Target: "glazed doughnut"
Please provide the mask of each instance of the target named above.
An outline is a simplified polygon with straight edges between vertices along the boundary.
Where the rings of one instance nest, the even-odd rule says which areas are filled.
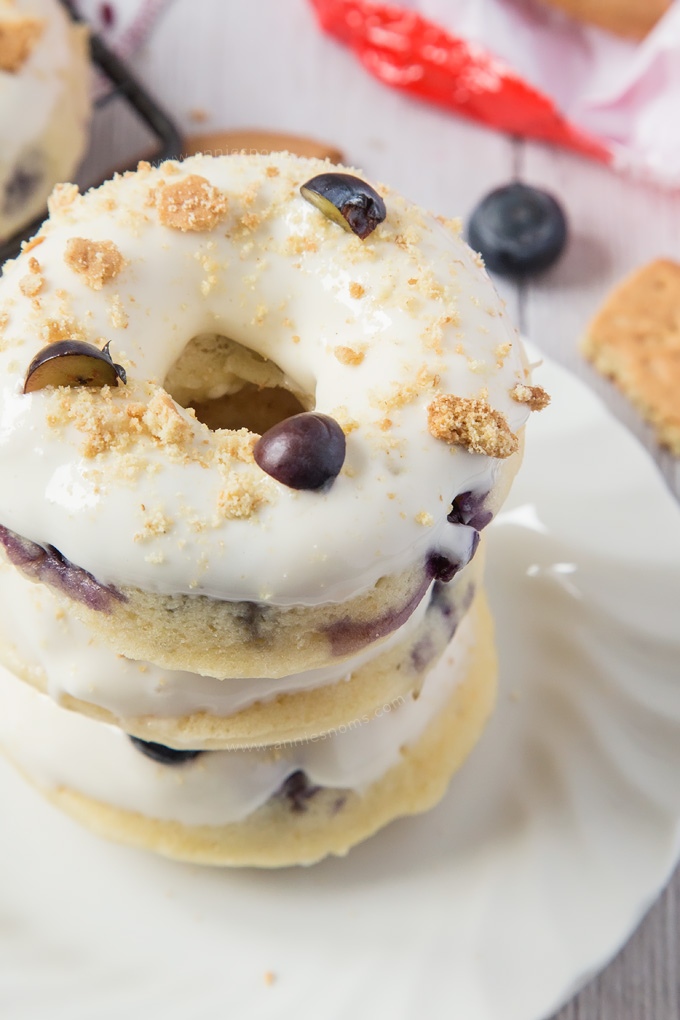
[[[369,648],[342,662],[282,678],[217,679],[186,672],[163,669],[152,663],[135,661],[116,653],[89,631],[61,605],[48,587],[31,583],[9,564],[0,564],[0,601],[4,608],[0,624],[0,662],[14,674],[68,708],[122,728],[126,733],[175,748],[207,749],[263,745],[302,740],[315,733],[336,728],[356,718],[373,715],[375,708],[419,689],[427,671],[445,650],[481,583],[483,557],[479,552],[466,570],[450,584],[435,581],[430,592],[403,626],[377,648]]]
[[[58,0],[0,0],[0,242],[40,214],[55,183],[72,175],[84,152],[90,111],[88,45],[85,27],[73,25]]]
[[[408,697],[383,708],[371,722],[358,717],[350,726],[300,745],[248,751],[213,751],[170,758],[156,745],[141,752],[122,731],[65,711],[0,668],[0,745],[11,760],[55,804],[101,835],[198,863],[270,867],[313,862],[331,853],[340,855],[394,818],[427,810],[441,797],[450,778],[476,742],[493,703],[496,670],[491,621],[481,594],[472,606],[446,655],[428,676],[417,700]]]
[[[0,533],[9,561],[35,581],[47,584],[92,633],[127,657],[217,678],[282,678],[341,662],[386,639],[407,621],[437,580],[448,580],[470,560],[481,528],[498,508],[520,460],[522,430],[535,394],[527,384],[521,345],[482,267],[460,237],[456,224],[442,222],[383,186],[377,187],[387,215],[365,239],[341,227],[299,192],[309,179],[339,168],[285,154],[193,158],[123,175],[81,196],[73,186],[58,187],[50,202],[50,218],[0,281],[0,403],[2,414]],[[62,385],[64,366],[45,370],[46,344],[94,344],[99,385]],[[330,456],[318,429],[327,429],[336,446],[322,486],[292,487],[300,442],[321,458]],[[300,437],[284,421],[283,468],[265,464],[271,423],[293,411],[306,412]]]

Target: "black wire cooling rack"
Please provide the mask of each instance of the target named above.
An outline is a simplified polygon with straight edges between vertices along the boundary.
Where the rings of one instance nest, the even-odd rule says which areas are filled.
[[[96,33],[90,32],[90,53],[91,61],[101,80],[99,93],[93,102],[93,120],[97,117],[97,113],[116,100],[125,104],[155,141],[155,148],[150,147],[142,155],[151,162],[180,157],[182,148],[182,138],[172,120],[131,73],[125,64],[102,40]],[[0,245],[0,266],[5,260],[17,256],[23,241],[30,238],[37,230],[47,215],[46,211]],[[70,0],[60,0],[73,20],[82,21]],[[136,164],[136,160],[112,168],[108,174],[132,169]],[[104,177],[89,182],[90,186],[101,182]]]

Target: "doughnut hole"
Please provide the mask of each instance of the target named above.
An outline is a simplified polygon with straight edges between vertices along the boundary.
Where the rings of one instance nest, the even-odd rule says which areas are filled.
[[[163,386],[180,406],[193,408],[197,418],[212,430],[245,428],[260,436],[277,423],[294,415],[314,408],[314,398],[300,390],[290,378],[273,362],[229,338],[213,334],[202,334],[191,339],[167,374]]]

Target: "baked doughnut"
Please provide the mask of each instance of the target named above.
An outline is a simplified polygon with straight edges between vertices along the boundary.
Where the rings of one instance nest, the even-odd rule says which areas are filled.
[[[0,564],[0,601],[4,608],[0,624],[0,662],[14,674],[55,699],[60,705],[117,726],[130,734],[175,748],[203,749],[252,746],[307,739],[308,735],[336,728],[356,718],[373,715],[375,708],[419,689],[428,669],[441,656],[481,584],[483,558],[479,552],[468,568],[448,585],[437,581],[404,626],[382,643],[338,664],[281,678],[218,679],[181,671],[165,670],[152,663],[129,660],[92,635],[59,601],[47,586],[33,584],[9,564]]]
[[[338,732],[304,743],[259,750],[167,754],[158,744],[138,749],[122,731],[65,711],[0,668],[0,743],[11,760],[55,804],[100,834],[177,858],[206,864],[274,866],[313,862],[329,854],[341,854],[396,817],[425,811],[441,797],[450,778],[475,744],[494,700],[495,662],[491,621],[481,593],[475,600],[444,658],[429,674],[417,701],[409,697],[385,707],[371,722],[360,718]]]
[[[54,183],[71,177],[84,152],[90,111],[88,46],[86,28],[73,24],[57,0],[0,0],[0,242],[41,214]]]
[[[471,559],[480,530],[500,504],[520,460],[522,429],[532,401],[520,344],[486,275],[453,224],[438,220],[382,185],[377,193],[359,178],[321,161],[274,154],[263,156],[194,157],[127,174],[81,196],[73,186],[58,186],[50,201],[50,218],[0,281],[0,402],[4,420],[0,459],[0,538],[11,563],[35,581],[52,586],[64,605],[115,652],[164,667],[219,678],[279,678],[340,663],[394,635],[427,596],[435,580],[447,582]],[[343,230],[367,196],[384,217]]]

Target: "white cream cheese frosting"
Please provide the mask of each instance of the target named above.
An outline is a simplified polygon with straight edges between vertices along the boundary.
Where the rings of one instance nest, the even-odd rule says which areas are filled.
[[[18,571],[0,562],[0,643],[11,648],[25,669],[32,672],[39,668],[47,678],[47,693],[59,703],[66,695],[108,710],[120,719],[145,716],[178,718],[200,712],[222,717],[230,716],[255,703],[267,701],[279,695],[311,689],[349,679],[354,671],[401,642],[416,631],[425,616],[429,600],[424,598],[405,623],[381,643],[375,644],[339,663],[278,678],[216,678],[178,670],[165,669],[151,663],[133,660],[115,652],[62,607],[48,587],[30,582]]]
[[[0,743],[9,756],[33,781],[46,790],[69,788],[96,800],[150,817],[192,825],[221,825],[242,820],[262,806],[293,772],[303,769],[312,785],[361,791],[400,761],[401,749],[416,741],[465,675],[466,661],[475,632],[468,614],[449,649],[427,677],[419,696],[380,708],[373,719],[359,719],[333,733],[298,744],[266,749],[212,751],[179,765],[161,765],[141,754],[122,731],[60,708],[46,696],[21,683],[5,669],[0,668]]]
[[[50,545],[105,585],[132,586],[160,594],[186,593],[283,605],[341,602],[371,588],[379,578],[422,562],[432,550],[464,563],[469,555],[473,529],[446,521],[453,497],[462,492],[491,490],[500,461],[443,441],[428,431],[428,405],[441,393],[486,400],[516,434],[529,412],[510,392],[526,380],[520,342],[482,266],[454,229],[382,186],[388,217],[365,242],[346,232],[300,196],[300,185],[330,165],[276,153],[269,156],[196,157],[116,179],[81,197],[64,187],[53,197],[51,219],[38,233],[36,246],[6,267],[0,285],[0,524],[43,546]],[[269,477],[252,461],[252,437],[212,432],[166,394],[161,384],[191,338],[210,332],[225,335],[279,366],[290,387],[309,407],[339,420],[346,433],[347,453],[342,471],[327,491],[293,490]],[[23,394],[25,375],[32,358],[48,341],[68,337],[111,346],[112,356],[126,368],[128,383],[105,391],[54,388]],[[200,230],[168,226],[168,188],[191,187],[203,179],[216,221]],[[114,277],[92,282],[66,258],[68,244],[80,239],[116,252]]]
[[[29,23],[33,38],[20,65],[12,69],[3,69],[0,61],[0,239],[4,238],[40,212],[54,183],[72,173],[83,153],[89,112],[88,86],[85,57],[87,46],[84,27],[74,27],[58,0],[0,0],[0,23],[9,29]]]

